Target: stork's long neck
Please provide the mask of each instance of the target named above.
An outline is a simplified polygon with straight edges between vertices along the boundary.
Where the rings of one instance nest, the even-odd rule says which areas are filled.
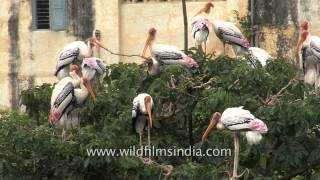
[[[73,79],[72,82],[72,83],[74,87],[78,87],[80,85],[81,79],[76,73],[77,72],[71,71],[69,74],[72,79]]]
[[[92,57],[93,55],[93,47],[91,45],[90,41],[88,41],[87,44],[88,49],[87,50],[85,57]]]
[[[81,80],[80,85],[80,87],[81,93],[78,94],[79,98],[78,96],[77,100],[79,104],[83,103],[88,96],[88,91],[86,87],[85,86]]]

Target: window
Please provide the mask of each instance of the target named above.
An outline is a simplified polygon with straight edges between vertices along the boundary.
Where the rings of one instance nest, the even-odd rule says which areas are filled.
[[[173,2],[182,1],[180,0],[122,0],[123,3],[136,3],[151,2]],[[204,1],[202,0],[186,0],[187,2],[194,1]],[[204,2],[206,2],[205,0]]]
[[[49,29],[57,31],[66,29],[66,0],[33,0],[33,29],[38,29],[40,30],[45,29]]]

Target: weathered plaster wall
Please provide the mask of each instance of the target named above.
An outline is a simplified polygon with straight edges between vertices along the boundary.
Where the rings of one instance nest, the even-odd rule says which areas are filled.
[[[55,78],[53,76],[55,66],[58,53],[67,43],[76,39],[73,35],[64,31],[37,30],[31,30],[32,22],[31,0],[20,0],[19,23],[19,49],[20,53],[19,68],[19,72],[18,76],[20,84],[25,84],[24,82],[29,80],[34,79],[35,84],[41,84],[45,82],[52,83],[50,82],[55,82]]]
[[[129,4],[123,4],[121,7],[121,13],[120,17],[121,23],[121,30],[120,41],[122,53],[127,54],[137,54],[141,53],[147,34],[147,32],[150,27],[155,27],[158,31],[156,41],[159,43],[175,45],[183,49],[183,19],[181,6],[181,2],[162,3],[160,2],[149,3]],[[230,21],[236,23],[236,20],[232,10],[238,10],[241,16],[246,14],[248,5],[246,0],[230,0],[226,1],[214,1],[215,6],[209,17],[212,22],[215,19]],[[191,33],[191,23],[193,15],[203,6],[203,2],[189,2],[187,6],[189,29],[188,31],[189,47],[194,46],[194,44]],[[211,33],[208,40],[207,49],[208,52],[216,51],[218,53],[222,53],[222,45],[215,35]],[[134,59],[121,58],[121,62],[132,62]],[[142,60],[138,59],[136,60],[140,61]]]
[[[10,39],[9,44],[10,44],[9,51],[10,55],[8,64],[9,68],[8,76],[9,78],[9,83],[10,105],[11,109],[17,109],[18,107],[18,103],[19,99],[18,94],[18,66],[20,53],[19,48],[19,34],[18,30],[19,20],[19,8],[20,8],[18,0],[12,0],[10,6],[9,13],[10,15],[8,21],[8,34]]]
[[[8,20],[10,15],[9,11],[10,7],[10,1],[5,1],[1,3],[0,18],[0,55],[1,59],[0,68],[0,94],[1,92],[0,101],[0,109],[4,109],[8,108],[10,103],[9,100],[11,100],[7,97],[10,97],[9,90],[9,79],[8,75],[9,71],[9,67],[8,64],[10,55],[9,52],[10,45],[9,41]]]
[[[95,28],[101,31],[102,42],[114,52],[118,52],[132,54],[139,54],[143,46],[146,36],[147,29],[152,26],[156,27],[159,31],[158,38],[158,42],[175,45],[182,48],[183,44],[183,30],[181,2],[166,2],[130,4],[124,4],[119,0],[92,0],[83,2],[79,2],[75,0],[68,0],[68,21],[68,26],[66,31],[37,30],[32,30],[32,0],[16,0],[19,11],[15,14],[16,20],[16,36],[19,38],[13,38],[9,36],[8,29],[9,11],[11,3],[7,1],[2,2],[0,9],[1,26],[0,33],[0,39],[3,41],[14,42],[15,52],[10,51],[10,43],[1,43],[5,45],[0,47],[0,53],[4,63],[0,63],[0,86],[3,96],[0,96],[0,106],[10,107],[9,99],[14,98],[18,103],[17,94],[23,89],[33,84],[52,83],[56,81],[53,75],[55,65],[58,53],[66,44],[74,40],[79,39],[83,40],[90,36]],[[247,12],[247,0],[223,0],[219,1],[215,1],[215,8],[209,18],[226,20],[236,22],[232,13],[233,10],[237,10],[244,16]],[[101,49],[101,58],[108,63],[131,62],[141,62],[140,59],[127,59],[112,55]],[[189,22],[189,32],[192,30],[190,24],[193,15],[203,4],[203,2],[187,2]],[[221,53],[222,45],[212,33],[209,38],[208,47],[208,52],[214,50]],[[16,73],[9,80],[9,68],[8,61],[13,59],[10,54],[14,54],[14,69]],[[193,41],[189,33],[189,46],[193,46]],[[82,8],[82,10],[75,10],[75,8]]]
[[[75,0],[68,0],[67,3],[67,22],[68,26],[67,29],[79,40],[85,40],[92,35],[92,34],[94,27],[94,4],[93,0],[87,0],[83,1]]]
[[[286,0],[288,1],[270,0],[267,1],[263,0],[255,0],[255,19],[254,24],[256,24],[258,28],[256,35],[256,45],[261,47],[265,49],[269,52],[275,57],[291,59],[295,56],[293,51],[298,37],[298,28],[299,22],[303,19],[309,19],[311,22],[311,34],[319,36],[320,34],[320,4],[318,0]]]
[[[95,29],[101,30],[101,35],[102,41],[108,48],[114,52],[120,52],[122,48],[123,49],[120,45],[120,34],[123,27],[120,28],[120,11],[124,11],[120,9],[121,5],[121,4],[120,0],[95,0],[94,2],[95,16]],[[121,59],[117,56],[111,55],[107,52],[103,50],[101,50],[101,57],[105,62],[112,63],[119,63]],[[135,16],[137,15],[133,15],[131,16]],[[133,26],[132,29],[134,29]]]

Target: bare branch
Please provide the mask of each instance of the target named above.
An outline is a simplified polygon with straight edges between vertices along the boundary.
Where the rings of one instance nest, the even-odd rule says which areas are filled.
[[[280,97],[281,97],[285,90],[290,86],[297,80],[293,78],[293,79],[290,80],[287,85],[283,87],[279,92],[274,95],[270,97],[266,100],[265,101],[266,104],[269,105],[271,104]]]
[[[145,56],[133,54],[134,55],[129,55],[117,53],[115,53],[110,50],[106,48],[102,47],[102,48],[111,54],[114,55],[125,57],[138,57],[146,60],[150,60],[150,58],[145,57]]]
[[[215,80],[215,78],[211,78],[211,79],[208,80],[210,81],[206,81],[208,82],[202,84],[198,86],[193,87],[193,89],[199,89],[203,88],[208,85],[214,82]]]

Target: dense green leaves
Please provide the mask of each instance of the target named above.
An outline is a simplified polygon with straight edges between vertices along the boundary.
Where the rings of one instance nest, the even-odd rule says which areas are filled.
[[[268,124],[269,131],[259,145],[251,146],[247,145],[245,139],[241,137],[240,160],[240,170],[249,169],[250,173],[245,175],[243,179],[318,179],[320,175],[319,121],[320,117],[320,98],[312,95],[303,96],[306,88],[297,75],[298,69],[282,60],[275,60],[268,63],[266,67],[258,66],[254,69],[244,57],[237,59],[221,56],[214,59],[206,57],[194,49],[190,49],[189,53],[198,61],[200,68],[196,72],[192,72],[180,66],[163,67],[162,73],[156,76],[147,76],[145,65],[127,64],[119,64],[111,65],[108,73],[104,80],[103,91],[98,94],[96,105],[88,100],[82,110],[81,128],[73,130],[73,136],[70,141],[62,142],[60,138],[61,132],[50,128],[47,122],[51,89],[51,85],[45,85],[32,88],[22,93],[22,102],[26,107],[27,115],[15,113],[1,113],[0,126],[0,177],[11,179],[20,178],[31,179],[51,178],[94,179],[157,179],[162,172],[158,165],[145,165],[138,157],[91,157],[87,155],[87,148],[129,148],[134,145],[138,145],[138,136],[131,131],[131,112],[132,100],[138,93],[145,92],[151,94],[155,102],[154,121],[151,140],[153,145],[162,148],[187,148],[190,144],[205,150],[209,148],[233,148],[231,132],[224,130],[215,130],[204,143],[200,143],[201,136],[213,112],[220,111],[232,106],[243,106]],[[173,170],[169,177],[173,179],[228,179],[228,174],[232,169],[232,157],[160,157],[152,157],[156,162],[173,166]]]

